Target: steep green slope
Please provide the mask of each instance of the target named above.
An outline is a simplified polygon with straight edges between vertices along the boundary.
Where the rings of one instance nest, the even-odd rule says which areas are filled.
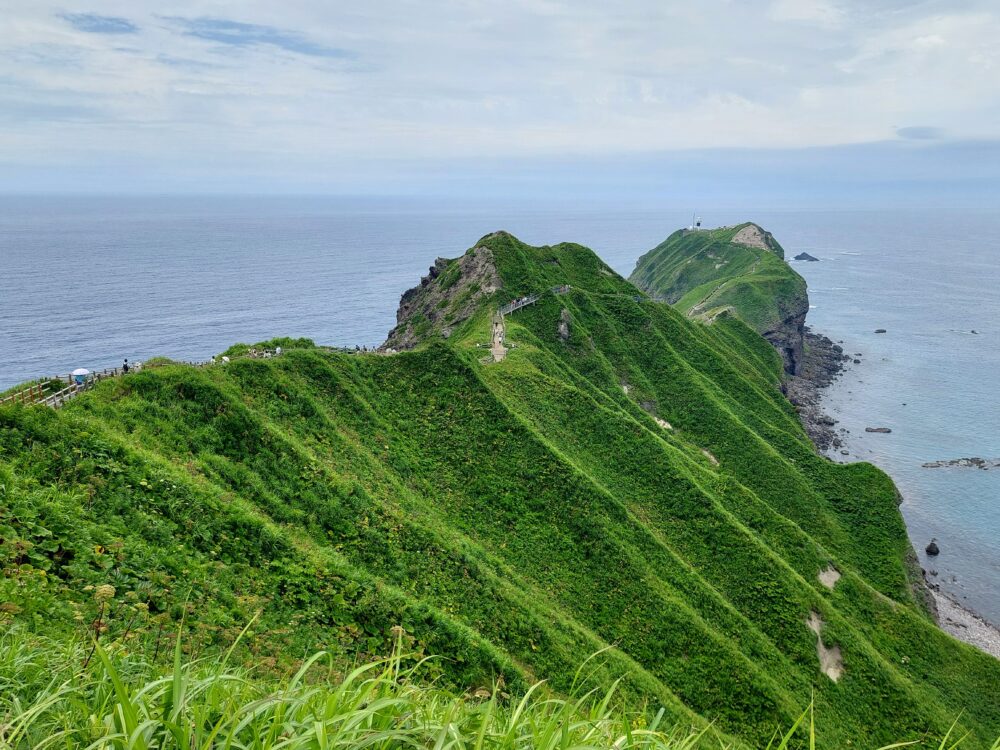
[[[579,245],[534,248],[500,232],[481,239],[461,264],[447,263],[407,300],[398,329],[416,349],[389,356],[340,354],[302,345],[272,359],[240,359],[217,367],[164,366],[102,383],[61,410],[15,406],[0,409],[0,484],[3,488],[0,612],[20,628],[59,637],[105,628],[101,639],[156,658],[184,611],[190,649],[225,648],[255,612],[262,613],[238,657],[255,663],[288,662],[323,646],[353,655],[388,651],[396,624],[407,630],[416,652],[435,653],[442,681],[463,688],[489,686],[498,674],[512,693],[541,677],[557,691],[569,691],[589,654],[607,649],[586,668],[590,680],[605,687],[624,674],[622,697],[634,707],[665,708],[670,721],[697,726],[712,720],[720,732],[762,746],[815,699],[822,746],[832,748],[944,735],[954,718],[983,745],[1000,733],[1000,663],[940,632],[916,603],[906,562],[909,548],[891,481],[870,465],[838,466],[817,456],[778,387],[782,367],[775,351],[737,318],[721,314],[707,327],[647,298]],[[507,357],[496,364],[485,356],[496,304],[539,292],[538,301],[506,317]],[[497,281],[468,305],[474,281],[447,276],[453,266]],[[832,565],[842,576],[830,590],[817,577]],[[819,648],[809,618],[822,620]],[[818,649],[826,656],[833,679],[821,670]]]
[[[689,316],[710,320],[724,310],[731,311],[770,341],[779,350],[788,372],[794,373],[801,361],[805,317],[809,309],[805,280],[784,261],[784,251],[771,234],[751,222],[736,226],[710,230],[679,230],[639,259],[629,280],[656,298],[664,299]]]

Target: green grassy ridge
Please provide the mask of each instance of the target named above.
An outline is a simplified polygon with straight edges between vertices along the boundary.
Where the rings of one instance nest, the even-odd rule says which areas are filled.
[[[42,627],[65,624],[70,606],[88,598],[82,587],[110,581],[122,589],[139,591],[155,612],[179,616],[178,600],[212,605],[196,622],[209,627],[198,634],[209,643],[231,636],[261,607],[273,634],[301,621],[308,629],[305,640],[282,636],[267,645],[294,658],[319,640],[373,653],[383,647],[391,624],[428,617],[429,637],[472,641],[469,650],[491,650],[454,621],[432,622],[442,616],[350,565],[329,546],[315,543],[325,534],[356,538],[346,508],[355,511],[367,501],[361,485],[330,481],[310,471],[306,457],[289,448],[294,441],[278,439],[234,398],[212,401],[220,372],[174,367],[132,378],[126,388],[141,387],[147,399],[124,398],[111,387],[101,388],[128,411],[102,415],[126,420],[110,426],[85,414],[26,409],[14,413],[19,422],[3,424],[3,456],[20,455],[5,468],[4,494],[22,502],[8,511],[11,520],[43,543],[54,535],[60,543],[26,562],[13,553],[4,563],[16,563],[17,579],[52,585],[11,592],[20,609],[18,620]],[[226,460],[224,448],[213,439],[206,450],[201,438],[225,434],[232,426],[217,423],[209,430],[185,429],[183,417],[156,415],[157,406],[184,408],[193,404],[207,407],[231,423],[225,409],[247,421],[236,423],[242,440],[257,436],[278,446],[256,470]],[[476,653],[463,683],[482,684],[510,667]],[[287,503],[275,498],[276,480],[294,473],[295,498]],[[116,556],[91,551],[100,546],[112,550],[115,540],[124,540]],[[94,399],[82,411],[94,413],[109,405]],[[192,442],[169,449],[176,435],[190,437]],[[157,428],[168,423],[182,426],[175,434]],[[199,401],[177,399],[183,391]],[[420,632],[418,621],[406,626]],[[31,474],[46,477],[40,483]]]
[[[290,449],[294,441],[274,438],[277,449],[262,465],[261,447],[275,434],[234,399],[222,406],[219,392],[209,389],[222,370],[189,372],[180,368],[166,368],[127,383],[131,398],[137,390],[145,394],[142,403],[128,398],[128,411],[104,413],[105,418],[117,421],[115,433],[132,433],[140,444],[173,454],[173,461],[189,464],[191,456],[211,451],[200,460],[222,496],[249,497],[283,527],[298,523],[304,516],[301,506],[310,500],[317,484],[308,472],[311,457]],[[494,636],[522,649],[537,671],[552,674],[552,683],[567,688],[566,678],[583,658],[605,645],[578,626],[553,631],[551,625],[566,619],[555,615],[540,623],[539,614],[547,614],[534,597],[529,607],[500,585],[484,586],[492,573],[482,568],[473,546],[467,543],[451,547],[390,509],[381,509],[388,517],[364,516],[364,529],[337,529],[342,554],[354,557],[378,575],[378,582],[396,581],[402,587],[420,581],[420,598],[437,597],[439,603],[433,609],[434,618],[450,621],[450,609],[471,618],[483,629],[496,628]],[[489,661],[480,654],[463,654],[464,645],[440,643],[448,634],[449,622],[429,624],[433,631],[427,636],[420,625],[421,602],[398,602],[398,597],[375,597],[371,591],[355,591],[363,584],[353,580],[335,580],[331,586],[316,587],[292,577],[274,558],[296,558],[295,540],[282,534],[264,546],[241,527],[240,532],[252,553],[261,545],[272,558],[273,575],[264,575],[251,605],[265,607],[265,625],[279,629],[291,617],[297,628],[307,628],[310,639],[332,639],[351,649],[371,650],[378,647],[392,625],[400,622],[426,643],[427,649],[473,665],[468,669],[448,667],[457,684],[480,684],[503,672],[504,662]],[[221,550],[235,560],[233,577],[220,577],[216,569],[203,575],[187,569],[183,572],[195,579],[198,601],[212,600],[213,606],[227,601],[221,598],[254,566],[262,563],[259,554],[244,561],[234,549]],[[237,362],[225,373],[255,385],[266,382],[268,390],[289,395],[288,381],[269,363],[262,361]],[[651,680],[644,680],[634,664],[617,659],[605,680],[630,672],[641,693],[676,708],[675,717],[687,714],[669,692]],[[364,479],[374,478],[381,485],[408,457],[401,453],[391,465],[376,467],[374,475],[365,476],[357,452],[331,456],[331,464],[343,460]],[[257,463],[259,474],[229,466],[225,456],[239,444],[259,454],[247,463]],[[283,360],[296,374],[306,371],[309,365],[324,367],[327,357],[315,352]],[[303,431],[302,415],[312,410],[303,407],[309,400],[300,393],[292,410],[284,406],[285,399],[259,395],[262,400],[280,405],[278,411],[298,416],[300,435]],[[228,629],[218,631],[221,637],[232,636],[232,628],[254,611],[248,608],[233,617],[231,612],[211,613],[220,620],[225,613]],[[288,482],[287,495],[296,499],[289,507],[276,503],[270,490],[280,478]],[[158,429],[164,407],[187,413],[193,405],[196,416],[170,415],[173,431]],[[22,615],[35,620],[30,604],[38,604],[40,592],[32,591],[26,601],[13,598],[22,608]],[[108,535],[126,537],[128,547],[142,545],[142,540],[129,538],[128,528],[109,524]],[[333,356],[339,364],[347,366],[348,377],[355,375],[353,365],[365,366],[364,358]],[[140,537],[153,536],[146,522],[132,515],[127,521]],[[322,599],[333,594],[337,603],[354,593],[354,597],[328,613]],[[217,440],[234,425],[239,430],[242,443]],[[312,516],[313,526],[332,527],[339,519]],[[203,530],[203,538],[230,537],[228,533],[212,527]],[[114,578],[121,588],[135,588],[128,576],[132,571]],[[55,597],[80,597],[82,585],[73,590],[60,589]],[[284,639],[277,650],[295,651],[299,641]],[[389,482],[390,502],[406,490]],[[53,465],[33,467],[45,476],[54,476]],[[62,437],[70,440],[79,433],[79,425],[73,425]],[[87,411],[104,411],[109,404],[89,403]],[[507,674],[508,684],[518,685],[518,674],[510,669]],[[217,414],[211,429],[199,430],[197,425],[212,421],[208,414]],[[320,498],[335,507],[344,504],[344,498]],[[190,532],[196,524],[189,517],[180,533]],[[349,609],[354,603],[372,610],[361,614]],[[79,580],[102,581],[99,572]],[[197,401],[177,401],[179,391]],[[480,585],[469,589],[470,571]],[[123,400],[114,393],[107,394],[115,405]],[[190,442],[178,446],[177,437],[190,437]],[[269,370],[271,378],[258,378],[262,369]],[[162,565],[177,562],[168,558],[157,562]],[[302,572],[308,574],[310,565],[302,564]],[[93,469],[84,461],[84,473]],[[140,466],[139,477],[149,472]],[[319,505],[309,512],[319,514]],[[149,385],[164,386],[150,391]],[[384,616],[380,625],[372,621]],[[42,437],[35,429],[33,439]],[[356,411],[365,419],[363,408]],[[171,551],[180,558],[181,550]]]
[[[814,693],[825,747],[944,734],[956,714],[982,743],[993,740],[1000,717],[989,697],[999,675],[997,663],[930,626],[910,595],[903,559],[908,548],[891,481],[871,466],[839,467],[816,456],[777,386],[781,365],[773,350],[740,321],[724,316],[708,327],[692,324],[667,306],[651,303],[579,245],[532,248],[502,233],[486,237],[505,285],[497,300],[571,282],[572,290],[508,316],[508,338],[518,345],[499,366],[480,363],[491,311],[485,307],[451,338],[393,357],[343,355],[304,346],[269,360],[235,360],[224,368],[170,366],[103,383],[58,412],[18,408],[0,410],[0,484],[17,505],[7,533],[36,546],[35,558],[6,557],[2,600],[16,605],[12,620],[36,633],[79,634],[94,613],[85,585],[116,584],[118,601],[131,591],[154,606],[126,638],[120,617],[105,637],[148,655],[187,602],[194,650],[220,648],[259,609],[261,634],[241,648],[242,660],[295,659],[323,646],[353,655],[384,650],[397,623],[412,635],[417,652],[441,654],[440,678],[460,688],[487,684],[500,673],[514,691],[542,677],[558,691],[570,690],[577,665],[598,649],[612,646],[593,680],[605,686],[624,673],[621,699],[632,706],[664,705],[673,722],[716,721],[720,730],[758,745],[796,719]],[[818,671],[814,637],[804,625],[810,608],[823,614],[825,642],[844,648],[846,675],[835,685]],[[820,586],[815,574],[830,561],[845,575],[832,593]],[[563,309],[570,312],[570,339],[564,343],[555,332]],[[663,431],[649,410],[675,426]]]
[[[565,420],[557,420],[559,419],[548,420],[548,424],[556,424],[565,423],[572,424],[575,428],[579,425],[584,423],[580,416],[576,415],[574,418]],[[651,469],[654,467],[644,467],[647,476],[652,475],[656,476],[658,480],[662,474]],[[622,453],[615,450],[615,455],[619,457],[615,463],[620,465]],[[895,506],[894,501],[891,497],[888,507],[895,511]],[[524,395],[524,391],[522,387],[518,392],[518,399],[523,399]],[[818,585],[815,581],[814,576],[809,576],[810,580],[812,580],[812,585],[818,588]],[[555,317],[553,315],[550,319],[550,325],[554,326]],[[900,547],[905,549],[905,536],[901,538],[904,540]],[[534,312],[520,319],[524,320],[534,314]],[[691,548],[697,550],[698,549],[697,545]],[[875,595],[874,592],[869,592],[870,595]],[[884,475],[879,474],[880,477],[884,478]],[[766,611],[770,605],[764,609]],[[915,616],[919,618],[919,615],[913,615]],[[812,570],[816,570],[815,566]],[[738,570],[738,566],[735,566]]]
[[[772,249],[761,249],[731,242],[737,232],[751,224],[746,223],[733,227],[710,230],[679,230],[639,259],[629,280],[655,296],[664,298],[684,313],[710,318],[726,309],[731,309],[760,334],[772,330],[791,315],[801,310],[806,296],[805,280],[785,262],[783,249],[768,235]]]
[[[820,501],[802,473],[789,467],[789,457],[824,467],[829,463],[817,458],[799,427],[792,411],[775,386],[777,376],[771,373],[770,385],[761,377],[748,391],[765,402],[762,411],[749,410],[733,396],[748,383],[728,366],[729,351],[721,356],[695,337],[685,341],[685,334],[698,333],[693,329],[671,331],[669,342],[643,333],[647,321],[629,320],[629,325],[591,332],[593,338],[601,337],[600,354],[592,358],[608,365],[602,371],[587,365],[587,380],[598,384],[603,377],[605,390],[624,400],[618,381],[624,374],[635,389],[643,379],[642,373],[655,373],[659,389],[645,393],[657,402],[659,415],[688,433],[700,447],[707,448],[720,457],[731,457],[734,471],[766,498],[772,498],[783,514],[799,518],[822,538],[843,538],[843,532],[828,516],[815,516],[815,504]],[[886,592],[901,596],[908,595],[902,566],[890,558],[884,570],[875,570],[875,560],[858,559],[882,579],[894,578],[894,586]],[[664,316],[674,324],[678,321],[662,306],[647,303],[645,308],[652,316]],[[773,442],[781,440],[788,446],[784,455],[760,438],[762,432]],[[615,299],[613,305],[634,305],[637,312],[644,307],[630,299]],[[607,362],[608,354],[616,359],[615,374]],[[630,362],[634,352],[642,352],[641,362]],[[790,487],[803,495],[783,496]],[[557,312],[548,310],[553,329]],[[718,379],[705,376],[714,367]],[[902,530],[901,522],[891,531],[895,535]],[[770,467],[764,476],[759,476],[762,466]],[[895,495],[888,505],[895,511]],[[666,344],[659,352],[656,343]],[[779,482],[776,489],[767,488]]]

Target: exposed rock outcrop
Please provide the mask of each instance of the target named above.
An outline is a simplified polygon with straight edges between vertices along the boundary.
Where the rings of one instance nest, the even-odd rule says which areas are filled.
[[[797,368],[797,374],[787,376],[783,388],[788,399],[796,408],[805,430],[820,451],[826,451],[840,446],[841,442],[834,429],[836,421],[824,413],[821,407],[821,390],[831,384],[843,370],[844,362],[849,359],[843,352],[843,348],[826,337],[815,333],[806,328],[804,336],[805,341],[804,354]]]
[[[801,261],[817,262],[820,260],[806,252],[802,252],[795,256],[794,255],[794,260]]]
[[[785,317],[761,332],[764,337],[781,355],[786,374],[793,375],[800,373],[803,365],[805,341],[805,323],[809,305],[807,296],[800,296],[781,301],[780,309],[785,313]]]
[[[833,590],[836,584],[841,577],[841,573],[831,564],[818,573],[818,579],[828,589]]]
[[[964,458],[927,462],[920,465],[924,468],[940,468],[945,467],[968,468],[974,468],[982,470],[987,470],[1000,468],[1000,458],[989,460],[978,457]]]
[[[824,643],[822,637],[822,631],[824,623],[817,612],[812,611],[806,623],[809,628],[817,637],[817,654],[822,672],[833,681],[837,682],[843,674],[843,662],[841,650],[838,644],[828,648]]]
[[[774,238],[772,234],[755,223],[750,223],[738,230],[731,240],[732,243],[769,251],[777,254],[780,259],[784,257],[783,250]]]
[[[568,309],[563,308],[561,312],[560,319],[557,328],[557,332],[561,340],[565,341],[570,338],[570,332],[569,325],[571,317]]]
[[[408,350],[432,335],[440,335],[447,338],[455,328],[470,317],[476,310],[480,301],[502,287],[502,282],[498,273],[492,252],[488,247],[478,244],[457,259],[438,258],[417,286],[408,290],[402,295],[397,313],[397,325],[391,330],[381,349]]]

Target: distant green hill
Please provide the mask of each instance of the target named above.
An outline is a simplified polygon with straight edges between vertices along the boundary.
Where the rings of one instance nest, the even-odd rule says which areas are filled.
[[[258,610],[260,616],[232,659],[275,670],[323,647],[352,659],[387,653],[401,625],[414,652],[441,656],[430,665],[443,684],[469,691],[503,677],[504,689],[514,696],[535,678],[566,694],[578,680],[604,687],[623,676],[621,697],[632,709],[664,710],[667,723],[703,727],[761,748],[815,700],[819,747],[840,748],[943,736],[954,719],[976,748],[1000,735],[1000,662],[942,633],[922,607],[923,589],[889,478],[869,464],[837,465],[817,455],[779,389],[781,359],[763,339],[731,314],[704,326],[643,294],[579,244],[532,248],[503,232],[484,237],[460,259],[439,261],[422,285],[406,295],[390,345],[398,354],[346,354],[288,341],[282,356],[201,367],[167,365],[105,381],[56,412],[44,407],[0,406],[0,622],[26,633],[69,641],[99,631],[105,647],[162,661],[183,618],[185,647],[195,655],[225,649]],[[497,363],[489,353],[497,307],[512,300],[535,301],[504,318],[506,356]]]
[[[630,279],[638,287],[670,303],[689,316],[710,320],[724,310],[730,310],[770,341],[781,353],[787,372],[795,373],[801,363],[803,351],[804,321],[809,308],[805,280],[785,262],[783,249],[769,232],[752,223],[745,223],[737,226],[708,230],[679,230],[639,259]]]

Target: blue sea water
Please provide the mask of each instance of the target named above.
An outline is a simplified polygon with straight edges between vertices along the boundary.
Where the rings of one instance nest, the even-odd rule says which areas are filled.
[[[1000,625],[1000,468],[987,471],[974,468],[922,468],[923,463],[969,457],[1000,460],[1000,216],[993,214],[886,214],[874,213],[816,217],[811,222],[772,223],[785,248],[812,253],[821,261],[793,263],[808,281],[811,305],[809,324],[842,344],[849,355],[862,355],[824,395],[825,410],[841,422],[850,456],[839,460],[868,460],[880,466],[893,477],[904,499],[901,508],[921,563],[944,590],[994,623]],[[942,553],[930,559],[923,549],[936,536]],[[892,428],[892,434],[865,433],[868,426]]]
[[[590,246],[623,275],[630,273],[637,257],[690,220],[690,212],[632,205],[468,205],[445,201],[324,198],[101,198],[0,196],[0,387],[82,366],[95,370],[156,355],[202,360],[238,341],[253,342],[280,335],[307,336],[329,345],[378,345],[392,326],[399,295],[418,280],[437,255],[455,257],[488,232],[503,227],[535,245],[570,240]],[[839,420],[851,456],[834,455],[839,460],[871,460],[893,475],[904,497],[902,508],[915,548],[944,589],[995,623],[1000,623],[1000,470],[926,469],[921,463],[964,457],[1000,458],[1000,217],[994,214],[709,210],[701,209],[707,227],[753,219],[772,231],[791,256],[805,250],[822,260],[794,263],[810,284],[810,324],[861,357],[825,396],[826,409]],[[922,548],[936,536],[942,553],[928,562]],[[889,426],[892,434],[865,434],[865,426]]]

